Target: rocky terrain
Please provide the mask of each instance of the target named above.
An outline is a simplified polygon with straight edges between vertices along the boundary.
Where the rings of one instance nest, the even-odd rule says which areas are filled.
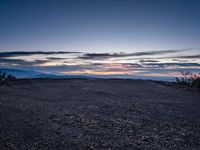
[[[107,150],[118,149],[128,149],[132,150],[147,149],[155,150],[176,149],[195,150],[200,149],[200,95],[199,91],[195,91],[182,89],[152,81],[111,79],[107,80],[101,79],[26,79],[13,81],[6,85],[0,85],[0,150],[54,150],[70,149],[71,150],[83,149],[87,150],[94,149],[103,149]]]

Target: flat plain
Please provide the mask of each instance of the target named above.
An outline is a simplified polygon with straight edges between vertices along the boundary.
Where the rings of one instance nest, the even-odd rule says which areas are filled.
[[[0,150],[7,150],[15,149],[19,150],[36,149],[42,150],[81,149],[148,149],[179,149],[177,150],[200,149],[200,92],[195,90],[189,90],[168,85],[167,83],[163,83],[151,81],[137,80],[105,79],[25,79],[23,80],[17,80],[5,85],[0,85]]]

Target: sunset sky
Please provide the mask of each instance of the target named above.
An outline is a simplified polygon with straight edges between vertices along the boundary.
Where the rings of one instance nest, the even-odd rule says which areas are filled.
[[[149,77],[156,76],[177,76],[180,71],[187,71],[200,72],[200,0],[0,0],[0,68],[6,68],[26,70],[33,70],[45,73],[50,73],[64,75],[100,75],[118,77],[147,76]]]

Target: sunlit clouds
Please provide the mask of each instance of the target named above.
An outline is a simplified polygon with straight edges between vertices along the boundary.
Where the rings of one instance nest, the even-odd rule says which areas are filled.
[[[200,60],[199,62],[200,51],[197,49],[185,49],[183,50],[170,50],[156,51],[129,53],[86,53],[68,52],[64,53],[56,52],[28,52],[24,53],[22,52],[18,52],[0,53],[0,62],[1,68],[5,68],[25,70],[31,70],[38,71],[42,73],[49,73],[59,75],[82,75],[98,77],[112,77],[131,78],[150,77],[148,78],[157,77],[174,77],[179,76],[180,72],[183,71],[200,72]]]

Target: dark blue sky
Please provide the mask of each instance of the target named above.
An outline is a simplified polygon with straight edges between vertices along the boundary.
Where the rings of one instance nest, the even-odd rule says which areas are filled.
[[[200,0],[31,0],[0,0],[0,51],[6,51],[10,50],[15,51],[21,50],[26,51],[42,50],[46,51],[59,50],[70,51],[105,52],[130,52],[154,50],[179,49],[190,48],[200,48]]]

